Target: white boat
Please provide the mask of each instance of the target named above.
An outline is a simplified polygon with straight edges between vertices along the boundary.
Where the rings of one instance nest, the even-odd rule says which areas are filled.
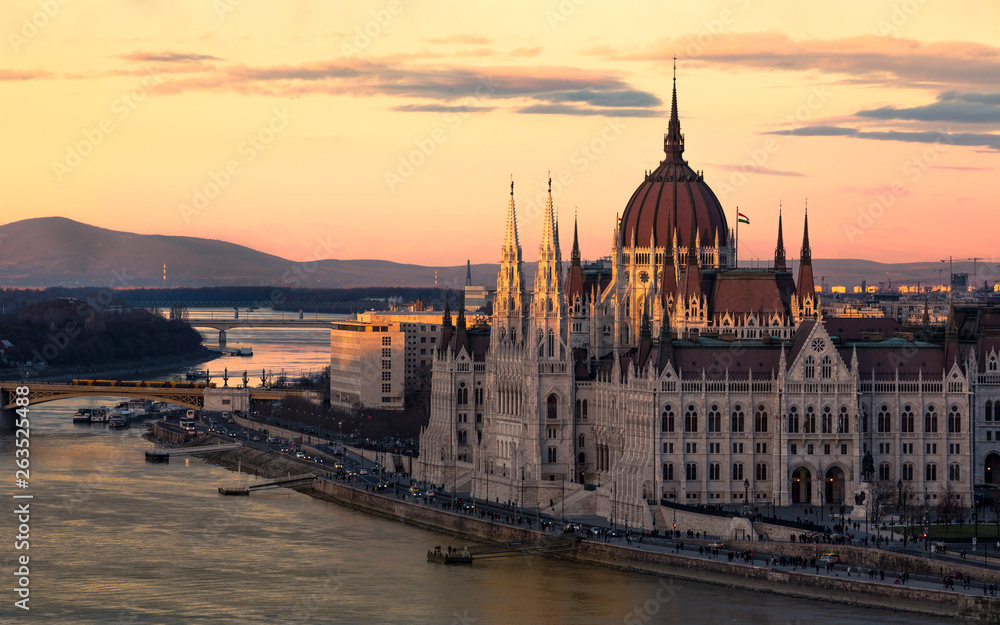
[[[128,427],[130,419],[133,413],[127,410],[115,410],[112,414],[108,421],[109,428],[116,429],[124,428]]]
[[[102,408],[82,408],[77,410],[73,417],[73,423],[85,423],[102,422],[106,420],[106,410]]]
[[[96,408],[91,410],[91,422],[96,423],[104,423],[108,422],[109,418],[108,412],[106,408]]]

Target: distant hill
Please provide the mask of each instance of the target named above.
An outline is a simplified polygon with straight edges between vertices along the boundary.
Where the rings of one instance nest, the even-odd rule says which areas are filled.
[[[192,237],[136,234],[96,227],[60,217],[26,219],[0,227],[0,286],[66,286],[163,287],[163,264],[167,263],[167,286],[241,286],[268,285],[291,287],[434,286],[436,270],[438,287],[456,288],[465,284],[466,265],[432,267],[379,260],[320,260],[311,266],[224,241]],[[860,284],[864,280],[872,286],[891,281],[892,285],[937,283],[948,280],[948,263],[935,262],[889,264],[853,259],[813,260],[817,285],[825,277],[827,286]],[[472,265],[473,284],[494,286],[498,264]],[[1000,265],[978,263],[980,282],[985,278],[992,283],[1000,279]],[[972,273],[973,262],[955,262],[954,272]],[[525,278],[530,282],[534,273],[534,263],[524,263]]]

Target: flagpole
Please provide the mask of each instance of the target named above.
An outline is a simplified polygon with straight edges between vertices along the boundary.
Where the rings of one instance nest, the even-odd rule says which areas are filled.
[[[737,218],[735,246],[734,252],[735,268],[738,269],[738,238],[739,220],[740,222],[739,215],[738,205],[736,208],[737,212]]]

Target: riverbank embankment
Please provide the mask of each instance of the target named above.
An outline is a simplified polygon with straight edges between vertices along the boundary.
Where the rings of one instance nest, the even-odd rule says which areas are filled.
[[[969,623],[1000,623],[1000,599],[950,591],[874,582],[843,575],[815,575],[803,570],[761,565],[757,559],[752,565],[724,559],[706,559],[636,544],[630,546],[581,539],[575,550],[549,554],[549,557],[625,571],[794,597],[956,619]],[[377,494],[329,479],[318,479],[312,486],[296,487],[300,492],[372,515],[472,542],[501,543],[516,541],[545,545],[562,536],[538,531],[415,503],[389,494]],[[239,450],[211,454],[208,460],[214,464],[267,478],[273,478],[310,470],[325,476],[322,467],[261,449],[244,448]],[[786,546],[775,543],[727,544],[728,549],[746,548],[778,553]],[[214,443],[214,437],[200,437],[193,445]]]

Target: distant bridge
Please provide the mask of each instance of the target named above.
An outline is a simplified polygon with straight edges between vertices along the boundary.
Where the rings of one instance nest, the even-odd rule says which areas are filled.
[[[226,347],[226,331],[235,328],[319,328],[330,329],[332,321],[328,320],[306,319],[270,319],[264,318],[258,319],[252,318],[240,319],[236,318],[230,319],[204,318],[187,318],[186,322],[193,327],[200,328],[212,328],[219,331],[219,347]]]
[[[205,404],[205,393],[227,391],[247,393],[250,403],[254,400],[279,401],[295,396],[302,397],[306,392],[298,389],[274,389],[250,387],[242,389],[218,389],[212,386],[193,384],[135,381],[93,380],[81,380],[76,384],[62,383],[0,382],[0,402],[6,412],[16,408],[17,387],[28,387],[28,405],[32,406],[47,402],[80,397],[107,397],[138,398],[164,402],[194,409],[202,409]],[[7,414],[0,420],[0,430],[11,428],[6,422]]]

